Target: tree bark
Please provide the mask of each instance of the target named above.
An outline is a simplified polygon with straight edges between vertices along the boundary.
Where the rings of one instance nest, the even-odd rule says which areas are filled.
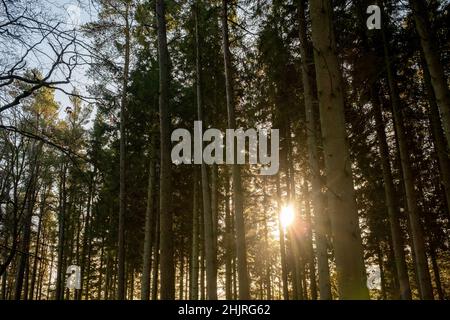
[[[305,220],[307,231],[306,229],[307,245],[307,252],[309,268],[310,282],[311,300],[317,300],[317,288],[316,279],[315,256],[315,252],[313,247],[312,226],[311,214],[310,203],[310,195],[309,188],[308,184],[306,180],[304,180],[303,185],[303,192],[305,211]],[[306,292],[306,286],[305,289]]]
[[[207,291],[207,298],[210,300],[217,300],[217,276],[216,263],[217,255],[215,251],[214,238],[214,228],[210,193],[207,167],[202,159],[201,166],[201,180],[203,204],[204,236],[204,240],[206,269]],[[202,80],[202,72],[200,42],[199,23],[198,9],[199,1],[197,1],[194,8],[195,28],[196,61],[196,87],[197,109],[197,117],[198,121],[203,121]],[[202,136],[204,132],[199,132],[197,135]],[[202,143],[202,151],[203,149],[203,141]]]
[[[34,258],[32,271],[29,300],[33,300],[34,296],[35,287],[37,274],[39,255],[39,251],[41,247],[40,244],[40,239],[42,231],[43,225],[42,227],[46,206],[47,195],[46,188],[44,185],[43,190],[41,197],[40,211],[39,216],[38,228],[36,238],[36,242],[34,254]]]
[[[173,215],[171,206],[172,194],[171,178],[172,174],[171,162],[170,119],[168,95],[169,77],[169,60],[167,44],[165,9],[165,4],[163,0],[156,0],[157,27],[159,68],[159,100],[161,152],[160,179],[160,274],[161,278],[160,283],[160,298],[163,300],[173,300],[175,297],[175,281],[173,235]]]
[[[384,30],[382,32],[384,51],[384,57],[390,93],[392,110],[399,151],[407,204],[408,210],[410,227],[414,250],[418,282],[422,299],[433,299],[433,294],[427,258],[420,214],[417,202],[417,197],[414,185],[414,179],[412,171],[410,155],[407,144],[405,128],[403,120],[399,96],[396,81],[394,77],[395,73],[391,64],[388,45]]]
[[[314,79],[313,71],[310,66],[314,64],[312,48],[307,36],[305,5],[305,0],[299,0],[299,30],[302,71],[303,91],[306,119],[306,133],[308,153],[308,159],[311,179],[314,220],[314,227],[316,239],[316,249],[318,265],[319,293],[321,300],[332,300],[331,291],[326,232],[325,221],[325,209],[323,203],[324,197],[321,190],[322,184],[320,174],[320,169],[317,145],[316,112],[318,111],[313,103],[318,100],[314,95],[313,89]]]
[[[89,268],[86,268],[86,264],[90,265],[90,257],[91,245],[90,241],[91,233],[91,216],[93,193],[95,188],[94,184],[95,184],[94,180],[96,175],[96,168],[94,168],[94,171],[90,173],[90,179],[89,186],[87,203],[86,212],[86,219],[84,228],[84,232],[82,248],[81,267],[80,273],[81,279],[81,287],[78,293],[77,299],[81,299],[83,291],[85,291],[85,299],[89,298],[88,297],[89,291],[89,287],[87,284],[89,276]],[[84,288],[86,282],[86,288]]]
[[[126,202],[126,131],[127,93],[130,58],[130,37],[129,12],[130,6],[129,2],[126,2],[125,13],[125,26],[124,30],[125,42],[124,65],[123,75],[120,117],[120,176],[119,215],[118,238],[118,284],[117,299],[122,300],[126,299],[125,266],[125,219],[127,203]]]
[[[435,246],[430,246],[430,254],[434,276],[435,283],[438,295],[439,300],[443,300],[445,299],[445,295],[444,294],[441,280],[439,266],[437,262],[436,251],[434,247]]]
[[[450,92],[444,72],[444,67],[439,58],[439,52],[435,45],[437,42],[434,38],[430,22],[428,16],[428,10],[426,2],[423,0],[410,0],[410,4],[412,8],[416,29],[419,36],[427,67],[429,71],[431,82],[438,107],[440,112],[447,142],[447,146],[450,150]]]
[[[55,294],[55,300],[63,300],[63,283],[64,279],[63,262],[64,253],[65,231],[65,226],[66,204],[66,164],[62,164],[60,188],[59,208],[58,227],[59,231],[58,234],[58,246],[57,269],[56,287]]]
[[[270,261],[267,256],[265,263],[265,279],[264,279],[266,290],[266,299],[271,301],[272,297],[272,285],[271,281],[272,267]],[[266,249],[266,255],[270,254],[268,248],[270,247],[269,242],[269,236],[267,212],[264,210],[264,216],[263,220],[264,226],[263,225],[264,239],[264,245]],[[267,183],[267,177],[264,177],[263,184],[263,198],[264,208],[270,208],[269,199],[266,189]],[[261,299],[264,299],[263,295],[261,295]]]
[[[151,298],[152,300],[156,300],[158,295],[158,278],[159,272],[158,268],[160,264],[160,238],[161,240],[160,233],[160,216],[159,212],[156,212],[155,232],[154,243],[155,243],[153,253],[154,251],[154,256],[152,270],[152,283]],[[158,204],[156,207],[158,208]]]
[[[371,100],[374,114],[379,151],[384,184],[385,198],[388,213],[392,242],[392,247],[394,254],[396,271],[400,288],[400,295],[403,300],[411,300],[411,292],[407,268],[404,250],[404,246],[399,219],[399,214],[395,199],[395,191],[389,158],[390,158],[385,129],[380,103],[378,99],[378,92],[376,92],[376,85],[374,85],[371,94]]]
[[[228,169],[225,172],[225,234],[225,239],[224,237],[225,245],[225,295],[227,300],[231,300],[233,296],[232,293],[232,271],[233,243],[232,218],[231,214],[230,197],[230,179]]]
[[[190,288],[190,293],[189,300],[198,300],[198,285],[199,263],[199,227],[198,204],[198,177],[197,170],[194,166],[193,183],[193,206],[192,219],[193,223],[192,232],[191,265]]]
[[[429,116],[432,136],[436,152],[439,165],[440,181],[445,193],[447,206],[447,212],[450,218],[450,160],[445,137],[443,133],[440,120],[439,109],[431,82],[431,78],[426,64],[424,63],[423,71],[425,87],[428,94],[429,108]]]
[[[250,299],[250,285],[247,264],[247,254],[245,234],[245,223],[243,210],[242,187],[240,167],[234,162],[232,169],[233,188],[234,208],[235,212],[234,216],[235,220],[237,261],[239,285],[239,300],[245,300]],[[223,49],[225,74],[226,92],[226,97],[228,121],[228,129],[236,129],[235,111],[234,110],[235,107],[231,58],[231,53],[229,49],[228,14],[228,0],[222,0],[223,10],[222,17]],[[234,156],[236,161],[236,149],[234,149]]]
[[[154,231],[154,203],[155,167],[155,158],[156,154],[155,150],[156,142],[156,138],[154,134],[152,134],[150,146],[150,151],[149,158],[150,156],[149,173],[147,193],[147,205],[146,210],[145,231],[144,248],[143,257],[143,267],[141,283],[141,300],[149,300],[150,296],[150,277],[152,258],[153,233]]]
[[[330,216],[335,254],[339,295],[339,299],[368,299],[369,295],[366,285],[366,278],[355,196],[352,178],[351,160],[349,154],[344,115],[344,94],[339,64],[337,57],[335,40],[331,17],[332,9],[330,0],[318,1],[309,0],[310,5],[316,74],[325,160],[327,181],[328,204],[330,209]]]
[[[282,277],[283,299],[285,300],[289,300],[288,281],[287,273],[286,256],[285,235],[283,227],[279,218],[278,220],[280,249],[280,256],[282,273]],[[278,174],[277,176],[277,182],[276,180],[277,186],[277,196],[278,212],[280,213],[282,209],[281,196],[280,183],[280,179]]]

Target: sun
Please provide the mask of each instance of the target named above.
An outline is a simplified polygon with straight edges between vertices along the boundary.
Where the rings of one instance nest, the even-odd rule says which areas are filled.
[[[293,223],[294,219],[294,210],[292,206],[290,205],[283,207],[280,213],[280,222],[284,229],[285,228],[286,229],[288,227]]]

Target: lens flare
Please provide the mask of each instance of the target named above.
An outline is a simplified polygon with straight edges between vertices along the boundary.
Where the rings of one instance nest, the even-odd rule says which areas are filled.
[[[290,206],[287,206],[283,207],[280,213],[280,221],[283,228],[287,228],[288,227],[293,223],[294,219],[294,211],[293,207],[289,205]]]

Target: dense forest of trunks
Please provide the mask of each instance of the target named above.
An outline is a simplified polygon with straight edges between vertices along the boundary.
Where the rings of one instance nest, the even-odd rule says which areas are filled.
[[[323,300],[336,299],[450,299],[450,2],[446,0],[284,0],[94,0],[72,1],[83,22],[67,20],[65,9],[40,0],[1,0],[0,13],[0,300],[246,299]],[[276,175],[260,175],[257,164],[173,164],[171,132],[178,128],[194,129],[194,121],[202,121],[204,129],[279,128],[279,169]],[[371,12],[368,7],[378,5],[380,28],[367,27]],[[76,289],[67,289],[67,270],[75,270],[80,280]]]

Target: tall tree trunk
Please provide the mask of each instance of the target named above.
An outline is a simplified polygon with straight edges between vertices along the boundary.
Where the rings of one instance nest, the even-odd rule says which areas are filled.
[[[159,271],[158,267],[160,266],[160,238],[161,240],[160,231],[160,219],[161,217],[159,212],[156,212],[155,232],[154,243],[155,243],[154,248],[154,254],[152,270],[153,274],[152,275],[152,283],[151,298],[152,300],[156,300],[158,295],[158,281]],[[158,208],[158,203],[157,203],[156,208]],[[156,201],[158,202],[158,198],[156,198]]]
[[[306,243],[307,250],[308,262],[309,268],[310,282],[311,300],[317,300],[317,290],[316,277],[315,258],[315,254],[313,246],[312,229],[312,225],[310,203],[310,194],[308,184],[306,180],[304,180],[303,185],[303,191],[305,214],[306,229],[307,245]],[[306,286],[305,289],[306,292]]]
[[[183,243],[181,250],[180,257],[180,269],[179,288],[179,300],[183,300],[183,295],[184,287],[183,289],[184,283],[184,277],[185,269],[184,271],[185,266],[184,263],[185,261],[183,253],[184,247],[183,249],[184,245]]]
[[[211,208],[212,218],[213,240],[215,258],[217,256],[218,234],[218,167],[215,162],[211,167]],[[214,262],[216,263],[215,268],[217,274],[217,258]]]
[[[377,249],[377,258],[380,271],[381,292],[382,299],[385,300],[387,299],[386,284],[386,278],[384,265],[384,261],[383,257],[384,257],[380,242],[378,242]]]
[[[198,204],[198,175],[197,170],[194,166],[193,183],[193,213],[192,219],[193,223],[192,228],[191,268],[190,285],[190,293],[189,300],[198,300],[198,285],[199,263],[199,227]]]
[[[287,269],[286,260],[286,256],[285,235],[284,230],[282,225],[280,219],[278,219],[280,249],[280,256],[282,273],[282,277],[283,299],[285,300],[289,300],[288,283]],[[278,212],[281,212],[282,208],[281,198],[280,179],[279,175],[277,175],[277,179],[276,183],[277,193]]]
[[[204,215],[200,213],[199,218],[199,254],[200,260],[199,264],[200,282],[199,288],[200,292],[200,300],[205,300],[206,296],[205,275],[205,241],[204,237],[205,233],[204,228]],[[203,207],[201,203],[200,198],[199,200],[200,212],[203,212]],[[201,186],[201,180],[200,182],[200,188]]]
[[[422,299],[433,299],[433,294],[425,246],[425,242],[420,217],[420,212],[417,202],[417,197],[414,185],[414,179],[412,171],[410,154],[408,149],[405,130],[398,91],[396,81],[394,77],[395,73],[391,64],[388,43],[383,29],[382,32],[384,49],[384,57],[390,93],[395,130],[397,138],[404,184],[406,199],[408,210],[411,235],[413,243],[418,280]]]
[[[86,236],[89,240],[87,244],[87,259],[84,273],[86,274],[85,281],[84,299],[89,301],[90,293],[90,280],[91,262],[92,248],[92,244],[90,240],[91,238],[91,231],[92,227],[91,223],[89,223],[89,227],[87,230],[87,234]],[[91,193],[91,203],[89,206],[89,210],[92,216],[92,199],[93,195]],[[94,168],[94,177],[95,175],[96,170]],[[103,259],[103,257],[101,257],[101,262]],[[100,279],[99,282],[101,283]],[[102,245],[103,247],[103,242]]]
[[[39,253],[39,251],[41,247],[40,244],[40,239],[42,231],[43,218],[45,213],[47,195],[46,188],[44,185],[43,191],[41,196],[40,211],[38,224],[38,228],[36,238],[36,242],[34,254],[34,258],[32,272],[30,288],[30,295],[28,299],[33,300],[34,296],[38,265],[39,257],[38,259]]]
[[[263,227],[264,233],[264,244],[266,251],[266,259],[264,263],[265,265],[265,279],[264,279],[266,290],[266,299],[271,301],[272,297],[272,285],[271,280],[272,268],[271,263],[269,257],[269,235],[267,213],[268,212],[264,211],[264,217],[263,221],[264,225]],[[263,184],[263,198],[264,196],[263,202],[266,209],[270,207],[269,200],[266,189],[267,183],[267,177],[264,177]],[[263,294],[260,299],[264,299]]]
[[[285,137],[284,141],[285,145],[284,159],[286,175],[286,186],[287,200],[288,204],[292,205],[294,212],[294,223],[286,228],[287,238],[287,249],[290,253],[288,261],[292,273],[293,291],[293,298],[299,300],[304,300],[304,288],[302,283],[303,269],[303,258],[300,251],[299,241],[297,240],[296,228],[299,216],[298,217],[297,209],[295,205],[296,199],[294,172],[292,160],[291,139],[290,123],[286,116],[286,118],[283,126],[285,129]]]
[[[102,294],[103,274],[103,269],[104,263],[105,257],[104,259],[105,251],[105,246],[104,241],[105,243],[105,237],[103,236],[101,240],[100,249],[100,259],[99,274],[97,286],[97,300],[101,300]],[[86,292],[85,296],[85,300],[89,300],[89,292]]]
[[[50,292],[51,281],[52,279],[51,274],[53,274],[54,258],[54,253],[52,249],[51,251],[51,260],[49,269],[49,273],[47,285],[47,289],[46,294],[47,300],[49,300],[51,299]]]
[[[229,173],[227,169],[225,169],[225,232],[225,236],[224,240],[225,242],[225,295],[227,300],[231,300],[233,296],[232,295],[232,274],[233,242],[232,218],[231,214],[230,197],[230,180]]]
[[[56,287],[55,294],[55,300],[62,300],[64,291],[63,289],[64,273],[63,267],[64,263],[63,259],[64,257],[65,228],[66,204],[66,173],[67,169],[66,164],[62,164],[60,188],[59,208],[58,227],[58,246],[57,269]]]
[[[169,59],[167,45],[165,10],[165,4],[163,0],[156,0],[157,27],[159,67],[159,102],[160,124],[160,135],[161,143],[160,150],[161,154],[160,177],[160,268],[161,275],[160,286],[160,298],[163,300],[173,300],[175,297],[175,276],[173,250],[173,215],[171,207],[172,196],[171,177],[171,143],[169,103],[168,98],[169,74]]]
[[[354,188],[352,178],[351,160],[349,155],[344,115],[344,99],[342,81],[336,50],[336,46],[332,21],[332,9],[330,0],[318,1],[309,0],[312,25],[312,37],[314,48],[315,63],[320,113],[326,168],[328,201],[335,253],[339,295],[339,299],[368,299],[369,295],[366,285],[366,278]]]
[[[250,284],[247,266],[247,254],[245,234],[245,223],[243,210],[242,187],[240,167],[234,162],[232,169],[234,208],[234,212],[236,235],[236,243],[239,285],[239,299],[242,300],[250,299]],[[234,110],[235,107],[231,58],[231,53],[229,47],[228,16],[228,0],[222,0],[223,8],[222,17],[223,49],[225,74],[226,92],[226,97],[228,121],[228,129],[236,129],[235,111]],[[234,159],[236,160],[236,143],[233,152]]]
[[[84,289],[85,282],[87,282],[86,277],[86,273],[89,277],[89,269],[86,268],[86,264],[90,264],[90,259],[89,254],[91,246],[90,240],[91,216],[91,207],[94,189],[94,181],[96,173],[96,169],[94,167],[94,172],[91,172],[88,192],[88,196],[86,210],[86,219],[84,229],[84,233],[82,246],[81,267],[80,273],[81,281],[81,286],[79,291],[78,289],[78,295],[77,299],[81,300]],[[85,289],[86,293],[85,297],[87,298],[87,294],[89,289],[88,285]]]
[[[436,99],[431,82],[431,78],[426,64],[424,63],[423,71],[425,87],[428,94],[429,108],[429,116],[431,128],[431,132],[436,152],[439,165],[440,178],[440,182],[442,185],[445,193],[448,213],[450,216],[450,160],[445,137],[442,131],[439,112],[439,108],[437,104]]]
[[[317,144],[316,113],[318,111],[314,105],[316,99],[313,92],[314,78],[313,71],[310,66],[314,63],[311,45],[308,40],[306,28],[305,0],[299,0],[299,27],[302,74],[306,121],[306,130],[308,153],[308,157],[312,189],[312,195],[314,218],[314,227],[316,239],[316,247],[318,266],[319,288],[320,300],[332,300],[328,259],[327,244],[325,221],[325,210],[323,202],[324,198],[321,190],[322,184],[320,174],[320,169]]]
[[[143,267],[141,283],[141,300],[149,300],[150,296],[150,277],[152,258],[152,250],[154,226],[154,207],[155,171],[155,160],[156,154],[155,150],[156,144],[156,139],[155,134],[152,134],[151,141],[149,158],[150,156],[149,173],[147,195],[147,201],[145,225],[145,237],[144,242],[143,263]]]
[[[445,295],[444,294],[441,280],[439,266],[437,262],[436,251],[433,245],[431,245],[430,248],[430,256],[432,263],[433,270],[436,288],[438,293],[438,297],[440,301],[445,299]]]
[[[28,297],[28,281],[29,259],[29,251],[31,236],[31,228],[33,212],[37,194],[37,183],[39,168],[39,155],[42,144],[41,142],[37,147],[34,143],[32,146],[30,161],[30,176],[25,197],[25,209],[23,230],[23,236],[21,244],[21,252],[17,269],[14,299],[16,300],[20,300],[22,296],[22,290],[24,292],[23,297],[26,301]],[[24,280],[25,277],[25,290],[23,290]]]
[[[444,67],[439,58],[439,51],[436,47],[437,42],[434,37],[428,15],[430,13],[425,0],[409,0],[410,4],[412,8],[416,29],[419,36],[426,63],[428,68],[435,97],[441,116],[447,142],[447,146],[450,150],[450,92],[444,72]]]
[[[130,55],[130,32],[129,15],[130,3],[126,1],[125,16],[125,26],[124,30],[125,42],[124,65],[123,75],[120,117],[120,176],[119,215],[118,238],[118,284],[117,299],[122,300],[126,299],[125,266],[125,217],[127,204],[126,203],[126,132],[127,90],[129,73]]]
[[[217,300],[217,283],[216,256],[214,241],[213,221],[208,176],[207,167],[203,160],[201,160],[201,183],[202,189],[203,209],[204,231],[204,240],[206,269],[207,289],[207,298],[210,300]],[[197,117],[198,121],[203,121],[202,80],[202,65],[200,48],[201,44],[199,28],[199,22],[198,11],[199,1],[197,1],[194,8],[196,49],[196,77]],[[201,137],[203,132],[196,133]],[[203,141],[202,143],[202,151],[203,149]]]
[[[384,184],[385,198],[388,213],[392,242],[392,246],[394,254],[396,271],[400,288],[400,294],[402,299],[407,300],[411,300],[411,292],[407,268],[405,257],[403,240],[400,225],[398,209],[395,199],[395,191],[389,158],[390,158],[385,130],[385,126],[378,96],[378,92],[376,90],[376,85],[374,85],[371,94],[371,100],[373,108],[380,157]]]
[[[0,300],[6,300],[7,284],[8,284],[7,281],[8,274],[9,273],[5,272],[0,276],[2,277],[1,292],[0,296]],[[4,247],[7,248],[8,248],[9,242],[9,234],[7,233],[5,233],[4,240]],[[3,258],[4,260],[2,261],[6,261],[9,255],[8,254],[7,250],[4,250]]]
[[[42,294],[44,278],[46,274],[50,274],[47,271],[48,258],[47,260],[41,261],[39,263],[37,274],[37,286],[33,299],[38,300],[42,300]],[[44,234],[44,239],[43,239],[40,253],[41,257],[48,257],[48,250],[46,250],[48,246],[48,242],[46,240]]]

